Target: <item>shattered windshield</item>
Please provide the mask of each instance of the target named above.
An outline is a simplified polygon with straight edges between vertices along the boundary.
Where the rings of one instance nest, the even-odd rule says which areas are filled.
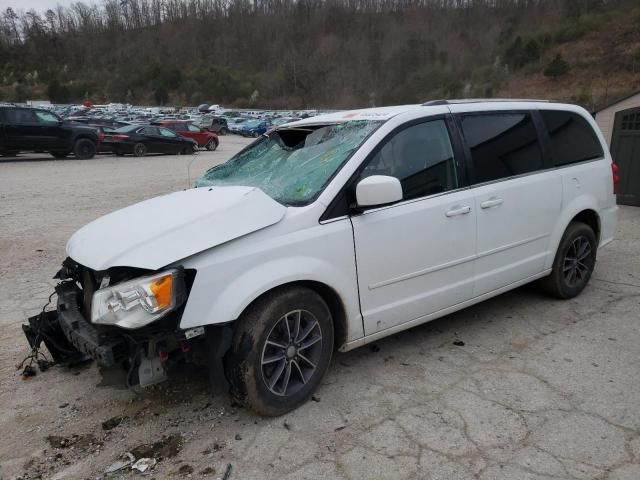
[[[358,120],[329,125],[315,125],[285,128],[273,132],[257,141],[225,163],[208,170],[202,178],[196,182],[196,187],[211,186],[248,186],[257,187],[277,201],[287,205],[301,205],[313,200],[338,169],[343,165],[346,160],[383,122],[377,121],[362,121]]]

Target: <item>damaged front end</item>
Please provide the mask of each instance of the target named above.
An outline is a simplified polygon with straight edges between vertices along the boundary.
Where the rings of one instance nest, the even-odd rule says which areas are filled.
[[[220,352],[203,326],[181,331],[179,324],[188,294],[195,277],[195,271],[175,268],[157,272],[134,268],[116,267],[103,271],[94,271],[68,258],[55,277],[61,281],[56,287],[57,307],[55,311],[47,311],[30,318],[28,325],[22,326],[33,352],[37,352],[42,341],[56,364],[67,364],[93,358],[103,368],[124,368],[127,386],[149,386],[165,380],[171,365],[181,361],[212,365],[211,351]],[[216,332],[215,339],[227,337]]]

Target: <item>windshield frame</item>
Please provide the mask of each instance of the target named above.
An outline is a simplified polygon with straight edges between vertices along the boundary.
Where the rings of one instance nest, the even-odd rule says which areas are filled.
[[[305,207],[315,202],[352,158],[381,127],[385,124],[387,120],[367,120],[377,124],[362,140],[360,144],[350,152],[340,164],[336,168],[314,195],[305,200],[290,202],[284,202],[271,196],[267,192],[263,192],[277,202],[287,207]],[[252,148],[260,142],[267,141],[270,135],[284,130],[314,128],[319,128],[347,123],[355,120],[349,120],[345,121],[324,122],[312,123],[306,123],[302,125],[286,125],[270,130],[261,135],[255,140],[235,154],[232,158],[221,164],[215,166],[209,169],[203,174],[202,178],[210,171],[233,160],[236,157],[241,155],[251,148]]]

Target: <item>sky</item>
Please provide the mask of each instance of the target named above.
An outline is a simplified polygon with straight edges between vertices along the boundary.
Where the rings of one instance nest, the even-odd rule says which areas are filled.
[[[26,11],[34,8],[36,11],[43,12],[50,8],[52,8],[59,4],[66,6],[78,0],[0,0],[0,11],[4,11],[7,7],[11,7],[17,11],[22,10]],[[84,0],[84,3],[94,3],[96,2]]]

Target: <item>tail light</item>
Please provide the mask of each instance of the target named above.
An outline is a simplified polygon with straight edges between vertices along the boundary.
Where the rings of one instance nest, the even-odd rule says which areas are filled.
[[[612,171],[613,189],[613,193],[617,195],[619,180],[619,168],[617,164],[612,162],[611,167]]]
[[[118,134],[116,135],[114,135],[113,138],[116,141],[125,141],[129,139],[129,137],[128,135]]]

